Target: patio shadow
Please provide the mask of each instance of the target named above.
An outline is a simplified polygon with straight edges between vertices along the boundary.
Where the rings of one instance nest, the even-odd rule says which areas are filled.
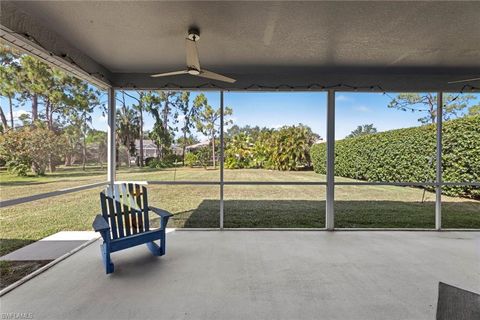
[[[225,200],[224,205],[224,227],[229,228],[325,228],[325,201],[297,200]],[[335,228],[434,228],[435,212],[435,202],[371,201],[335,201]],[[193,210],[176,213],[169,224],[170,227],[206,228],[219,228],[219,200],[203,200],[198,207]],[[456,202],[454,206],[444,206],[443,213],[443,225],[447,228],[480,228],[480,202]]]

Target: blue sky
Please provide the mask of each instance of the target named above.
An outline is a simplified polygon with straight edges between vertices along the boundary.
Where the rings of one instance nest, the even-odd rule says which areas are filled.
[[[311,127],[313,131],[325,138],[326,134],[326,92],[273,92],[267,93],[253,92],[227,92],[225,96],[225,105],[233,108],[233,114],[231,118],[235,124],[242,126],[246,125],[276,128],[285,125],[294,125],[302,123]],[[359,125],[372,123],[380,131],[421,125],[418,120],[423,114],[401,111],[387,108],[388,103],[395,94],[391,93],[387,95],[379,93],[337,92],[336,97],[336,139],[342,139]],[[102,130],[106,130],[106,119],[98,109],[93,116],[93,127]],[[205,92],[209,102],[212,106],[219,107],[219,92]],[[145,117],[145,130],[153,128],[153,119],[148,113]],[[15,109],[14,116],[30,111],[29,105]],[[8,113],[6,100],[2,98],[1,103],[8,120]],[[480,94],[476,94],[476,100],[472,104],[480,103]]]

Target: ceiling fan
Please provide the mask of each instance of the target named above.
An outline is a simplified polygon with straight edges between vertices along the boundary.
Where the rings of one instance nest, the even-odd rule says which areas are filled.
[[[476,81],[480,81],[480,77],[476,78],[474,78],[459,80],[453,81],[449,81],[448,84],[460,83],[467,82]]]
[[[187,67],[185,70],[156,74],[151,75],[151,77],[161,77],[178,75],[187,74],[201,77],[224,82],[232,83],[236,82],[236,80],[214,72],[203,69],[200,66],[199,58],[196,43],[200,38],[199,30],[195,28],[191,28],[188,32],[188,37],[185,39],[186,43],[186,63]]]

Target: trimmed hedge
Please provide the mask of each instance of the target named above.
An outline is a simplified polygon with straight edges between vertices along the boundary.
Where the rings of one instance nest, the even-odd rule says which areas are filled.
[[[428,125],[424,126],[394,130],[363,136],[335,141],[335,175],[366,181],[402,182],[430,182],[435,181],[436,125]],[[443,122],[443,182],[480,182],[480,116],[471,116]],[[311,150],[311,156],[315,172],[326,174],[326,143],[314,145]],[[462,187],[443,187],[444,194],[480,199],[480,189],[468,186]]]

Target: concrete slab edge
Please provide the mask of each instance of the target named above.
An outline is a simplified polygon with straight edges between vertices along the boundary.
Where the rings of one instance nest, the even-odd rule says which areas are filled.
[[[101,237],[99,236],[90,240],[70,251],[58,258],[52,261],[44,266],[29,274],[17,281],[1,290],[0,293],[0,297],[13,290],[19,286],[30,280],[49,269],[60,262],[64,260],[75,253],[81,250],[95,242]]]

